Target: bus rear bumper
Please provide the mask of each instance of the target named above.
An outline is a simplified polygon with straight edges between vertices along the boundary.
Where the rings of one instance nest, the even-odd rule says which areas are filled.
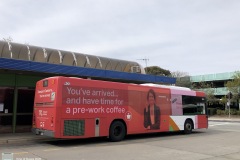
[[[32,133],[36,134],[37,135],[44,135],[45,136],[54,137],[54,132],[49,130],[38,129],[36,128],[32,128]]]

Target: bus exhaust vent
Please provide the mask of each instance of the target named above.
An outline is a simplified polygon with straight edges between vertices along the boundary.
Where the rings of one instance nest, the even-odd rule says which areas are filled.
[[[64,136],[83,136],[85,131],[85,121],[83,120],[64,120]]]

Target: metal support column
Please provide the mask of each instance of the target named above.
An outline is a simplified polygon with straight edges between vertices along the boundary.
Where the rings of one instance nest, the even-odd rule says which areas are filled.
[[[12,130],[14,134],[16,131],[16,126],[17,112],[17,107],[18,93],[18,89],[15,85],[14,90],[14,95],[13,110],[13,119],[12,124],[13,130]]]

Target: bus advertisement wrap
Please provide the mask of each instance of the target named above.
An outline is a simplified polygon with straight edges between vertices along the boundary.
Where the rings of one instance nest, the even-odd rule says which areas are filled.
[[[121,90],[102,88],[94,88],[79,86],[63,86],[62,99],[62,104],[66,114],[70,114],[70,116],[79,116],[79,114],[125,114],[128,104],[128,94],[127,90]]]
[[[158,132],[181,131],[182,130],[186,133],[191,133],[193,129],[208,128],[208,119],[206,114],[205,95],[203,92],[193,91],[187,88],[176,87],[172,86],[150,85],[141,85],[122,83],[92,80],[86,79],[62,77],[51,77],[40,81],[37,84],[35,95],[33,123],[33,132],[37,134],[47,135],[57,138],[83,138],[103,136],[107,136],[113,141],[120,141],[128,134],[132,134]]]

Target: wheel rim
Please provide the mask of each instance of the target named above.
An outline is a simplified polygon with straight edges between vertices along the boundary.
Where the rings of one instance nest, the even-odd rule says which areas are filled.
[[[187,130],[191,130],[192,128],[191,124],[189,122],[188,124],[187,122],[186,127]]]

